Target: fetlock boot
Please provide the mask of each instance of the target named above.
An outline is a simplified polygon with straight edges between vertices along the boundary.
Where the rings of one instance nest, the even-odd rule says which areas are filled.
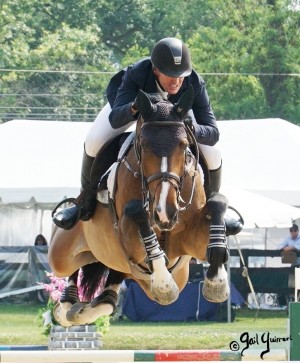
[[[96,207],[96,203],[97,183],[94,185],[92,185],[91,180],[91,171],[95,158],[88,155],[84,150],[81,173],[81,183],[82,191],[78,198],[72,202],[73,205],[57,212],[56,211],[63,202],[58,205],[54,210],[52,214],[52,219],[55,224],[59,227],[66,230],[73,228],[76,223],[80,220],[86,221],[90,219],[94,212]]]
[[[206,189],[206,195],[207,199],[215,192],[219,192],[221,185],[222,169],[222,165],[217,169],[213,170],[209,170],[210,182],[209,186]],[[225,216],[224,218],[226,229],[226,234],[227,236],[231,235],[235,235],[240,232],[243,228],[243,224],[238,220],[231,218]]]

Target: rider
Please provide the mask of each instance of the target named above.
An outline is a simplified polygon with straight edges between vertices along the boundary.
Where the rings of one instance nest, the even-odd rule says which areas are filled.
[[[83,192],[79,198],[78,204],[55,213],[53,219],[55,224],[64,229],[71,229],[79,219],[88,220],[94,212],[96,204],[96,191],[98,182],[91,180],[91,169],[97,153],[111,140],[125,131],[137,120],[139,113],[135,104],[135,99],[140,89],[148,93],[166,92],[170,101],[175,104],[191,83],[193,87],[195,96],[192,109],[189,113],[192,119],[196,139],[204,156],[209,170],[210,184],[206,191],[207,198],[214,192],[218,192],[221,185],[222,161],[220,151],[218,147],[219,133],[215,118],[206,89],[204,80],[192,69],[190,54],[188,48],[181,40],[174,38],[164,38],[157,42],[152,50],[151,57],[139,61],[113,76],[107,88],[107,94],[108,102],[96,118],[86,138],[82,166],[81,179]],[[98,161],[100,161],[101,176],[115,160],[107,160],[107,158],[116,159],[116,155],[106,151],[105,156],[97,159],[97,170],[99,171]],[[241,230],[242,226],[236,219],[225,219],[227,234],[236,234]]]

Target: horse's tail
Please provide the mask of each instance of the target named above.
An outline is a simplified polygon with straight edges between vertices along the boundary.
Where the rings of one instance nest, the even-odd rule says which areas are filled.
[[[105,287],[108,287],[110,285],[117,284],[121,284],[124,279],[126,278],[126,275],[124,273],[111,269],[109,271],[109,275],[108,275]]]
[[[82,294],[85,300],[90,301],[97,290],[99,290],[104,287],[107,278],[109,273],[109,268],[100,262],[96,262],[83,266],[81,269],[82,273],[80,283],[80,287],[82,290]]]
[[[102,290],[103,288],[113,284],[120,284],[124,280],[126,276],[122,273],[116,270],[110,269],[101,262],[96,262],[91,264],[86,265],[81,268],[82,276],[81,274],[80,286],[82,293],[84,299],[90,301],[93,297],[96,292]]]

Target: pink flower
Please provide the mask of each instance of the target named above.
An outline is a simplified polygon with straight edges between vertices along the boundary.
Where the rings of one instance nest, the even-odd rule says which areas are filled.
[[[58,302],[59,301],[61,296],[61,292],[57,290],[53,290],[50,294],[51,299],[55,302]]]
[[[66,280],[64,279],[57,279],[56,282],[56,286],[58,290],[62,292],[66,286],[67,284],[66,285]]]
[[[46,272],[47,277],[50,279],[50,284],[40,283],[44,288],[44,289],[50,293],[50,298],[55,302],[59,301],[60,298],[63,291],[67,284],[66,279],[64,278],[59,278],[55,276],[53,272]]]

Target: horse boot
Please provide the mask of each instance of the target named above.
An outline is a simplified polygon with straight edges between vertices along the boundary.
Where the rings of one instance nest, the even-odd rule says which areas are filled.
[[[219,192],[221,186],[222,166],[222,165],[217,169],[213,170],[209,170],[209,174],[210,180],[209,186],[206,189],[206,196],[208,200],[212,194],[218,192]],[[233,218],[225,217],[224,220],[226,228],[226,236],[239,234],[238,233],[243,229],[243,224],[238,220]]]
[[[73,200],[73,205],[57,212],[56,213],[57,208],[64,202],[61,202],[54,210],[52,214],[52,219],[55,224],[59,227],[66,230],[73,228],[76,223],[80,220],[86,221],[90,219],[93,214],[95,210],[97,201],[96,202],[97,187],[98,183],[91,183],[91,177],[90,177],[92,166],[94,162],[95,158],[88,155],[84,150],[81,173],[81,180],[82,192],[76,200]]]

